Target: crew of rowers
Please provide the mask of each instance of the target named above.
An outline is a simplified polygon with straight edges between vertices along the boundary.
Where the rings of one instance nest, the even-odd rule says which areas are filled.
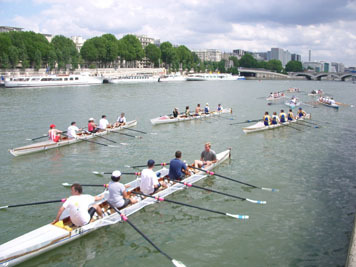
[[[293,95],[289,102],[290,105],[297,105],[298,100],[299,99],[294,96]]]
[[[66,139],[72,139],[77,138],[78,134],[78,133],[83,132],[89,134],[91,134],[104,131],[108,128],[115,128],[117,127],[124,126],[126,123],[125,113],[121,113],[116,122],[112,124],[111,125],[107,119],[106,120],[106,115],[102,115],[102,117],[99,121],[99,125],[95,124],[95,121],[93,117],[88,120],[87,131],[77,127],[76,122],[72,122],[71,124],[65,132],[59,130],[55,128],[57,126],[53,124],[51,124],[48,132],[49,140],[51,140],[54,142],[58,142],[62,140],[62,136],[65,136]]]
[[[334,105],[336,104],[335,100],[331,97],[332,98],[326,97],[319,97],[319,102],[325,103],[329,105]]]
[[[52,222],[52,224],[56,224],[61,218],[62,213],[66,210],[68,211],[71,221],[76,226],[83,226],[90,223],[95,213],[100,217],[103,217],[103,212],[99,205],[94,202],[104,199],[104,193],[95,197],[87,194],[82,194],[83,190],[80,184],[74,183],[71,187],[71,195],[58,210],[56,218]],[[160,172],[154,172],[155,161],[151,159],[147,163],[147,168],[142,170],[140,183],[138,195],[152,195],[160,189],[165,189],[175,182],[179,182],[187,176],[191,175],[192,173],[188,168],[185,162],[181,160],[182,155],[182,151],[175,151],[175,158],[170,161],[169,174],[165,177],[166,181],[159,181],[161,174]],[[130,193],[126,190],[131,186],[122,184],[120,181],[122,174],[119,170],[114,170],[111,175],[111,180],[107,186],[106,186],[109,193],[108,196],[107,201],[110,206],[121,209],[126,207],[130,204],[134,204],[138,202],[138,199],[135,193]],[[207,142],[204,146],[204,150],[201,154],[200,160],[195,160],[193,168],[204,168],[205,166],[209,166],[217,162],[217,159],[215,151],[211,150],[211,144]]]
[[[274,93],[271,92],[269,96],[269,97],[276,98],[281,97],[286,95],[282,92],[277,91],[279,92],[272,92]]]
[[[307,115],[305,111],[301,108],[299,108],[296,116],[295,117],[291,109],[290,108],[288,114],[285,113],[283,109],[281,110],[279,115],[277,115],[277,112],[273,112],[272,118],[266,110],[264,117],[263,115],[263,121],[265,126],[274,125],[281,124],[279,123],[284,123],[288,121],[292,121],[300,118],[304,118]]]
[[[209,114],[210,112],[209,104],[207,102],[204,108],[201,108],[200,104],[197,104],[196,108],[194,113],[191,113],[190,110],[189,106],[186,106],[184,113],[179,113],[179,109],[175,107],[172,113],[174,118],[183,117],[195,116],[199,116],[202,114]],[[218,104],[216,111],[220,112],[224,109],[223,108],[221,104]]]
[[[323,92],[320,88],[320,90],[313,90],[312,89],[311,94],[321,94],[319,95],[323,94]]]

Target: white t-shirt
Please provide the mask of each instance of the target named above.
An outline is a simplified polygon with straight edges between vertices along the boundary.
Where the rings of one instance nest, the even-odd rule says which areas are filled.
[[[93,196],[85,194],[86,195],[79,195],[71,196],[64,202],[63,207],[69,211],[71,221],[77,226],[82,226],[88,224],[90,220],[90,216],[88,212],[89,206],[95,202],[95,198]]]
[[[112,205],[116,207],[122,207],[125,203],[123,196],[124,191],[126,190],[124,185],[122,184],[123,183],[110,181],[109,184],[108,188],[109,194],[108,202]]]
[[[122,123],[126,123],[126,118],[124,117],[119,116],[117,120],[117,122]]]
[[[153,193],[155,184],[156,185],[158,185],[158,179],[155,173],[152,169],[144,169],[141,173],[141,181],[140,188],[141,192],[145,194],[149,194]]]
[[[101,120],[100,118],[99,124],[99,128],[105,130],[106,129],[108,124],[109,124],[108,120],[104,118],[102,118]]]
[[[72,125],[68,127],[67,132],[68,137],[72,138],[76,138],[77,136],[76,131],[79,131],[79,128],[77,127],[78,126]]]

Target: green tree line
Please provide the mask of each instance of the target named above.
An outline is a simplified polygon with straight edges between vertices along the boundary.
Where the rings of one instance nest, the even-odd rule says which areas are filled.
[[[90,68],[105,67],[114,67],[125,62],[125,67],[135,67],[136,62],[146,59],[156,67],[163,66],[172,71],[185,70],[194,70],[195,72],[216,71],[238,74],[238,66],[250,68],[262,68],[277,72],[290,71],[302,71],[301,63],[294,61],[289,62],[284,70],[279,60],[271,60],[267,62],[255,60],[250,54],[246,54],[239,60],[234,56],[229,58],[230,67],[226,68],[227,63],[224,59],[219,62],[202,62],[196,54],[183,45],[178,46],[174,46],[169,42],[163,42],[159,47],[155,45],[151,44],[143,48],[136,36],[129,34],[120,39],[111,34],[105,34],[99,37],[94,37],[85,41],[79,53],[76,48],[74,42],[70,39],[60,35],[54,37],[50,43],[42,34],[31,32],[14,32],[0,33],[0,68],[15,68],[17,67],[38,69],[44,67],[51,69],[67,69],[69,65],[71,69],[77,69],[78,65],[87,64]]]

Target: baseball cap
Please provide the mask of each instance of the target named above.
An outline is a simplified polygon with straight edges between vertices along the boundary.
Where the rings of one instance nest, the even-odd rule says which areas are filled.
[[[55,128],[57,126],[53,124],[52,125],[51,123],[50,128]]]
[[[121,176],[121,172],[118,170],[114,170],[116,171],[113,171],[111,176],[114,177],[118,178],[119,177]]]
[[[89,121],[94,121],[94,118],[90,118]]]
[[[148,159],[147,165],[148,167],[152,167],[155,163],[155,161],[151,159],[149,161]]]

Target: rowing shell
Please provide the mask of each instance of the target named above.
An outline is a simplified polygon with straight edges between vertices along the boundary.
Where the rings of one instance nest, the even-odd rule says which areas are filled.
[[[339,105],[335,104],[330,104],[323,102],[319,101],[319,100],[318,98],[317,102],[323,105],[337,109],[339,109]]]
[[[222,114],[231,113],[232,113],[232,109],[230,108],[226,108],[228,109],[224,109],[221,111],[213,111],[207,114],[203,113],[200,115],[194,115],[190,116],[180,115],[179,117],[175,118],[173,116],[169,116],[167,115],[151,119],[151,123],[154,125],[160,124],[171,123],[179,122],[184,121],[195,120],[204,118],[208,118],[214,116],[218,116]]]
[[[111,132],[116,132],[125,129],[125,128],[129,128],[137,125],[137,121],[133,119],[133,121],[128,122],[123,126],[111,128],[109,128],[105,131],[99,132],[92,134],[88,134],[78,135],[78,138],[69,139],[65,139],[58,142],[54,142],[51,140],[44,141],[42,142],[38,142],[33,144],[12,149],[9,149],[9,151],[14,157],[43,151],[60,147],[73,144],[76,143],[81,142],[85,140],[91,139],[99,136],[106,135]]]
[[[73,226],[70,221],[68,212],[65,210],[62,215],[59,222],[54,225],[48,224],[41,227],[12,240],[0,245],[0,266],[12,266],[20,263],[41,254],[70,242],[98,229],[105,226],[115,224],[122,220],[119,214],[110,208],[106,201],[109,195],[108,190],[98,195],[104,195],[104,199],[98,202],[103,212],[104,218],[94,217],[90,223],[84,226],[80,227]],[[127,207],[120,211],[127,216],[128,216],[138,211],[148,205],[156,203],[156,200],[152,198],[138,198],[138,202]],[[165,197],[179,190],[184,189],[185,185],[178,183],[174,183],[169,187],[152,195],[159,197]],[[217,154],[217,162],[205,169],[210,170],[219,165],[230,157],[231,151],[230,149]],[[200,171],[182,180],[189,183],[196,182],[206,177],[207,173]],[[140,178],[139,177],[126,185],[129,185],[128,194],[133,194],[129,192],[139,190]],[[156,172],[162,177],[167,176],[169,171],[166,167]]]
[[[277,128],[284,126],[287,126],[291,124],[295,123],[300,120],[309,119],[311,118],[311,114],[308,114],[304,117],[306,118],[300,118],[297,120],[289,121],[287,122],[274,125],[265,126],[263,121],[260,121],[253,125],[248,127],[243,128],[244,133],[248,134],[249,133],[262,131],[269,130]]]

